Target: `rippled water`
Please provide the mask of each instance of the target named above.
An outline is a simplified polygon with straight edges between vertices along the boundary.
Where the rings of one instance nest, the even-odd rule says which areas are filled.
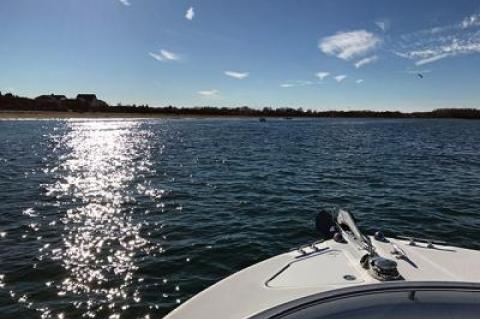
[[[246,266],[317,238],[313,226],[313,218],[318,208],[337,206],[353,211],[364,230],[383,229],[385,233],[436,237],[470,248],[480,248],[480,122],[455,120],[360,120],[356,119],[270,120],[262,124],[255,119],[171,119],[157,120],[0,121],[0,317],[5,318],[137,318],[160,317],[194,294],[222,278]]]

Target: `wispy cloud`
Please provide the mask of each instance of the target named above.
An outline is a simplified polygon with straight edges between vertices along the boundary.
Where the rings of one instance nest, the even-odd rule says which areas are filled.
[[[322,80],[329,76],[331,74],[328,72],[318,72],[314,75],[317,77],[321,80]]]
[[[372,51],[381,41],[379,37],[372,33],[365,30],[354,30],[356,31],[340,32],[332,36],[325,37],[319,41],[319,47],[322,52],[328,55],[332,55],[344,60],[350,60],[354,58],[363,56]]]
[[[216,98],[220,97],[219,92],[218,90],[214,89],[210,90],[206,90],[198,91],[197,93],[202,96],[204,97],[211,98]]]
[[[298,80],[296,81],[292,81],[285,83],[281,84],[280,86],[283,88],[287,88],[298,87],[312,85],[313,83],[312,81]]]
[[[195,8],[191,7],[186,11],[185,17],[186,19],[191,21],[191,19],[192,21],[195,15],[194,9]]]
[[[249,74],[248,72],[244,72],[228,71],[223,72],[228,76],[236,79],[241,80],[246,78],[250,75]]]
[[[129,6],[132,4],[128,1],[130,0],[119,0],[119,2],[125,6]]]
[[[427,58],[416,61],[415,64],[418,66],[434,62],[445,58],[449,56],[449,54],[445,53],[440,53],[442,54],[437,54]]]
[[[464,18],[460,24],[460,26],[462,29],[466,29],[471,27],[480,26],[480,14],[474,14],[470,16],[465,18]]]
[[[480,14],[475,14],[465,18],[461,21],[455,24],[435,27],[404,35],[394,53],[401,57],[413,60],[417,66],[428,64],[450,57],[469,54],[480,53]]]
[[[374,62],[378,60],[378,56],[374,55],[373,56],[367,57],[360,60],[353,64],[357,68],[359,68],[363,66]]]
[[[407,69],[405,72],[409,74],[420,74],[418,73],[423,74],[429,73],[432,71],[429,69]]]
[[[343,81],[347,78],[347,75],[338,75],[333,78],[339,83]]]
[[[362,79],[358,79],[354,82],[357,84],[360,84],[364,82],[364,80]]]
[[[409,51],[403,52],[396,52],[397,55],[408,59],[415,60],[415,64],[418,66],[434,62],[449,57],[453,57],[459,55],[465,55],[475,53],[480,53],[480,36],[477,37],[464,39],[458,38],[453,39],[444,44],[439,44],[425,45],[424,47]]]
[[[387,19],[379,19],[374,22],[377,27],[384,32],[388,31],[390,27],[390,21]]]
[[[180,56],[177,54],[170,51],[164,50],[166,49],[161,49],[159,53],[155,53],[151,52],[148,53],[151,57],[158,61],[164,62],[173,61],[178,61],[180,60]]]

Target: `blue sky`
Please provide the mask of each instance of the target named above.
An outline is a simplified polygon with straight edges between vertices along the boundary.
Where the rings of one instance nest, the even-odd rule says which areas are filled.
[[[1,0],[0,8],[0,91],[32,96],[53,92],[73,96],[80,92],[96,94],[110,103],[147,103],[152,106],[176,105],[181,106],[211,105],[216,106],[286,106],[319,109],[429,110],[438,107],[480,107],[480,2],[467,0],[453,1],[433,0],[429,1],[259,0],[195,0]],[[425,76],[422,80],[417,76],[419,72]]]

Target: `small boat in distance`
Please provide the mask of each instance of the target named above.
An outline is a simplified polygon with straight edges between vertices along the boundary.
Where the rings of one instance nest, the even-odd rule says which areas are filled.
[[[478,318],[480,308],[480,251],[459,248],[442,241],[409,237],[387,238],[378,230],[372,237],[361,233],[350,214],[342,209],[332,213],[324,211],[319,213],[316,219],[316,227],[324,239],[308,244],[253,265],[232,275],[201,292],[168,314],[164,319],[312,319],[323,318],[336,319],[385,318],[404,319],[423,318],[427,319]]]
[[[262,122],[266,122],[266,119],[262,117],[263,118],[259,118],[259,121]]]

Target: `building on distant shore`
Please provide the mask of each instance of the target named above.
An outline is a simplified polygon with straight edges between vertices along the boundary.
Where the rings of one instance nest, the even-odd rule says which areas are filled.
[[[51,94],[49,95],[43,95],[39,96],[34,99],[34,103],[41,109],[52,110],[60,111],[64,109],[64,104],[67,99],[65,95],[59,95]]]
[[[84,104],[88,105],[90,107],[105,107],[109,105],[105,102],[101,100],[98,100],[95,94],[78,94],[76,98],[77,101]]]
[[[56,102],[62,102],[66,100],[67,99],[65,95],[59,95],[51,94],[49,95],[42,95],[35,98],[35,100],[39,101]]]

